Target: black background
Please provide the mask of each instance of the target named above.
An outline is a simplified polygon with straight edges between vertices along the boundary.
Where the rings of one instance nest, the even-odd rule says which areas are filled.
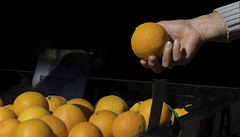
[[[1,25],[1,68],[17,69],[34,71],[38,55],[42,53],[46,48],[81,49],[94,53],[94,59],[89,76],[116,78],[123,79],[146,80],[152,80],[153,78],[166,78],[169,82],[201,84],[227,86],[240,86],[240,69],[239,64],[240,54],[240,40],[229,43],[217,43],[213,42],[204,44],[199,51],[188,65],[181,67],[176,67],[170,70],[168,69],[158,75],[154,74],[149,70],[144,68],[140,65],[139,60],[133,53],[131,49],[131,36],[137,26],[145,22],[155,22],[163,20],[182,19],[189,19],[212,12],[216,8],[234,2],[229,0],[210,0],[206,1],[198,0],[187,1],[173,0],[156,0],[140,1],[136,0],[128,1],[111,0],[99,1],[78,1],[70,0],[66,1],[48,0],[37,0],[33,1],[1,1]]]

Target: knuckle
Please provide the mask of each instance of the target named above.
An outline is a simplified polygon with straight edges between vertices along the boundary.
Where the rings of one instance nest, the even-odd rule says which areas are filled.
[[[163,62],[162,65],[165,69],[166,68],[172,67],[170,65],[170,63]]]
[[[181,62],[183,59],[181,57],[175,56],[174,58],[173,56],[173,61],[176,62]]]

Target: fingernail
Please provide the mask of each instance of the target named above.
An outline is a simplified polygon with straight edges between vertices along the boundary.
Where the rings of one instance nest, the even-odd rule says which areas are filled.
[[[179,40],[177,39],[174,40],[174,45],[175,45],[179,44]]]
[[[155,61],[155,57],[151,55],[151,57],[150,55],[148,61],[152,62],[153,64]]]
[[[172,46],[172,44],[169,40],[166,44],[167,49],[168,48],[171,48]]]
[[[177,39],[174,40],[174,46],[176,50],[177,48],[180,52],[181,48],[181,44],[179,40]]]

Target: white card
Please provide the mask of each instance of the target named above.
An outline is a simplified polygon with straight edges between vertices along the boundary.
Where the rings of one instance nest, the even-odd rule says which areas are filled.
[[[40,56],[37,64],[34,76],[32,82],[33,88],[42,92],[49,94],[53,94],[60,95],[68,99],[77,98],[75,97],[81,98],[83,97],[87,81],[88,74],[91,62],[91,53],[87,53],[81,50],[77,50],[55,49],[48,49],[45,53]]]

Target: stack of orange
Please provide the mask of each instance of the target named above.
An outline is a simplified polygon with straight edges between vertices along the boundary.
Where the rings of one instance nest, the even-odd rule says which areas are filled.
[[[68,134],[73,127],[79,123],[83,122],[87,122],[86,116],[90,116],[93,112],[93,107],[87,100],[75,98],[75,104],[71,104],[71,100],[66,100],[64,97],[55,95],[49,95],[46,97],[42,94],[38,92],[34,91],[28,91],[21,94],[14,100],[13,104],[8,104],[4,105],[4,102],[0,99],[0,126],[3,128],[0,128],[0,135],[6,137],[20,137],[29,136],[33,137],[37,136],[52,137],[68,137]],[[82,103],[82,102],[86,103],[81,106],[92,110],[92,112],[87,111],[80,107],[76,105]],[[67,102],[69,101],[69,105]]]
[[[129,109],[128,105],[121,97],[114,95],[110,95],[100,98],[94,107],[87,100],[80,98],[75,98],[64,101],[55,95],[49,95],[45,98],[40,92],[29,91],[23,93],[16,98],[12,104],[8,104],[0,107],[0,127],[1,125],[0,132],[1,136],[8,137],[22,137],[24,134],[33,137],[37,136],[52,137],[77,137],[78,135],[82,135],[94,137],[119,137],[123,136],[130,137],[138,136],[146,131],[148,123],[149,111],[151,107],[151,99],[143,101],[134,105]],[[163,114],[165,114],[163,122],[159,123],[164,123],[169,122],[170,115],[168,106],[163,105]]]

